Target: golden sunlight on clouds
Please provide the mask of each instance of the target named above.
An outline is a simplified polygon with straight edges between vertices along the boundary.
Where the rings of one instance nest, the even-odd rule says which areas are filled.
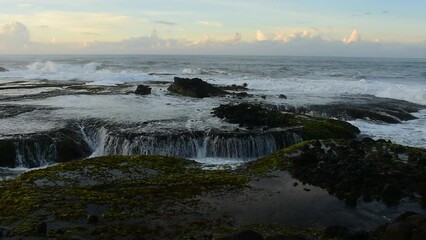
[[[262,41],[267,41],[268,39],[266,35],[262,32],[259,30],[257,30],[256,35],[256,40],[261,42]]]
[[[353,43],[361,41],[361,36],[359,32],[358,32],[355,28],[352,32],[350,37],[345,37],[342,41],[347,44]]]
[[[145,25],[147,21],[139,19],[135,19],[127,16],[109,13],[98,13],[76,12],[72,13],[56,11],[49,11],[45,12],[40,12],[32,15],[18,16],[13,17],[18,21],[27,23],[28,27],[36,31],[31,31],[31,40],[38,42],[51,42],[51,38],[55,38],[57,43],[62,42],[74,42],[97,41],[118,41],[135,36],[141,35],[145,32],[141,27]],[[5,19],[0,14],[0,19]]]

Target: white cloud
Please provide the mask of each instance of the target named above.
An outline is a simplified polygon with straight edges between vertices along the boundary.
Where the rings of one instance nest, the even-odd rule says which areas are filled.
[[[256,40],[260,42],[265,41],[269,40],[268,39],[268,38],[264,33],[259,30],[257,30],[256,35]]]
[[[350,37],[345,37],[342,41],[347,44],[358,42],[362,41],[361,40],[361,36],[359,32],[358,32],[355,28],[352,32]]]
[[[26,26],[23,24],[19,22],[10,22],[12,23],[1,24],[0,27],[0,49],[23,49],[28,48],[28,44],[30,43],[30,35],[28,30]]]
[[[219,27],[223,26],[223,24],[219,22],[202,21],[201,21],[200,21],[197,23],[207,26],[215,27]]]
[[[316,31],[310,30],[305,30],[301,31],[295,31],[288,33],[284,32],[280,32],[276,34],[275,40],[284,42],[285,43],[291,42],[292,41],[308,39],[319,38],[318,34]]]

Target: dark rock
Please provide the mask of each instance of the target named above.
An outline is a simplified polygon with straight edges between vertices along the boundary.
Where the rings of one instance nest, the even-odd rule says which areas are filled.
[[[295,182],[293,184],[294,187],[298,186],[298,184],[299,183]]]
[[[244,231],[226,236],[222,238],[219,239],[223,240],[262,240],[264,239],[262,235],[254,231],[250,230],[246,231]]]
[[[77,125],[70,124],[64,128],[48,132],[44,132],[19,136],[15,138],[0,140],[0,152],[2,153],[0,156],[0,167],[17,167],[16,163],[17,153],[23,160],[24,167],[39,167],[41,162],[45,161],[54,162],[63,162],[80,159],[87,157],[92,153],[92,150],[82,135],[81,130]]]
[[[302,189],[307,192],[310,192],[312,190],[307,188],[306,188]]]
[[[264,95],[261,96],[262,99],[266,99],[266,96]]]
[[[426,239],[426,215],[422,214],[419,214],[411,212],[406,212],[393,220],[385,229],[382,228],[377,230],[379,233],[382,232],[381,239],[392,240],[415,240]]]
[[[231,123],[237,123],[241,126],[252,127],[257,127],[264,126],[273,127],[286,126],[291,125],[294,118],[292,114],[284,114],[279,111],[275,110],[268,109],[260,105],[250,104],[246,103],[242,103],[238,105],[221,105],[218,107],[213,109],[213,113],[218,117],[226,120]]]
[[[39,223],[36,227],[37,233],[44,235],[48,234],[47,233],[47,226],[46,222],[43,222]]]
[[[198,78],[188,79],[190,78],[183,78],[175,77],[174,82],[168,89],[169,91],[185,96],[200,98],[215,96],[227,94],[223,90],[208,83]]]
[[[94,215],[89,215],[87,218],[87,223],[90,224],[96,224],[99,220],[98,216]]]
[[[1,67],[0,68],[0,72],[6,72],[10,70],[5,69],[7,68]]]
[[[381,195],[382,198],[385,203],[389,205],[393,205],[398,204],[403,195],[403,193],[401,189],[398,185],[391,184],[387,184],[389,185],[386,185]]]
[[[287,99],[287,96],[283,94],[281,94],[280,93],[279,98],[283,99]]]
[[[387,228],[383,236],[383,239],[390,240],[410,240],[412,235],[412,226],[406,223],[402,222],[391,223]]]
[[[16,152],[15,147],[13,142],[9,140],[0,140],[0,167],[7,167],[11,168],[16,167]]]
[[[148,86],[142,85],[138,85],[136,90],[135,93],[135,94],[140,95],[146,95],[151,94],[151,88]]]

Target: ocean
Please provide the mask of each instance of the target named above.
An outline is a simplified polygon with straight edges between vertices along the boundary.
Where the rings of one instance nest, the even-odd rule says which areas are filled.
[[[112,135],[110,130],[98,126],[96,134],[88,134],[88,127],[81,125],[94,156],[113,154],[151,154],[177,155],[197,159],[208,164],[232,164],[242,159],[247,161],[276,150],[263,140],[267,146],[249,156],[234,151],[244,152],[247,145],[237,143],[232,153],[210,153],[201,143],[193,144],[166,141],[139,139],[110,140],[111,136],[127,130],[133,133],[159,133],[163,134],[185,132],[209,132],[215,129],[230,130],[236,127],[211,116],[211,109],[223,103],[231,103],[238,100],[231,98],[217,98],[195,99],[173,95],[167,91],[167,85],[173,81],[173,77],[201,78],[210,83],[219,85],[246,84],[255,101],[287,109],[304,109],[305,114],[317,115],[322,113],[310,111],[310,106],[341,104],[348,105],[362,103],[366,106],[392,103],[392,106],[408,106],[415,105],[417,109],[411,113],[418,119],[403,120],[393,124],[367,119],[346,119],[360,129],[362,135],[377,139],[383,139],[405,145],[426,148],[426,59],[356,58],[324,57],[219,56],[105,55],[2,55],[0,59],[0,66],[10,71],[0,73],[0,139],[7,139],[24,135],[32,135],[64,127],[70,121],[89,121],[100,120],[105,123],[118,125],[122,127]],[[147,98],[130,94],[137,84],[147,84],[153,86],[153,94]],[[47,154],[39,150],[35,167],[52,164],[52,159],[40,160]],[[152,144],[151,149],[133,145],[142,144]],[[23,163],[25,159],[20,159],[20,167],[34,166]],[[86,86],[78,88],[69,86],[76,83]],[[278,97],[283,93],[287,98]]]

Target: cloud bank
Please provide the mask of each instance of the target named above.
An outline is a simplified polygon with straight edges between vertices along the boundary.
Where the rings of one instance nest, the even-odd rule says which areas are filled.
[[[244,36],[239,32],[231,34],[225,39],[218,40],[209,35],[205,35],[196,40],[192,40],[177,38],[164,38],[154,29],[148,35],[129,38],[119,41],[90,41],[83,43],[57,43],[54,39],[49,43],[33,42],[30,37],[30,32],[24,24],[17,22],[5,23],[0,25],[0,53],[10,53],[44,54],[57,53],[96,54],[224,54],[247,55],[284,55],[307,56],[344,56],[367,57],[426,57],[426,47],[425,43],[412,44],[382,43],[374,40],[370,41],[361,38],[360,32],[354,29],[350,35],[340,40],[330,40],[322,36],[320,31],[312,29],[293,31],[279,31],[275,33],[268,33],[258,30],[254,33],[255,41],[244,41]],[[164,22],[158,21],[159,24],[169,24],[172,22]],[[87,35],[93,34],[87,31]]]

